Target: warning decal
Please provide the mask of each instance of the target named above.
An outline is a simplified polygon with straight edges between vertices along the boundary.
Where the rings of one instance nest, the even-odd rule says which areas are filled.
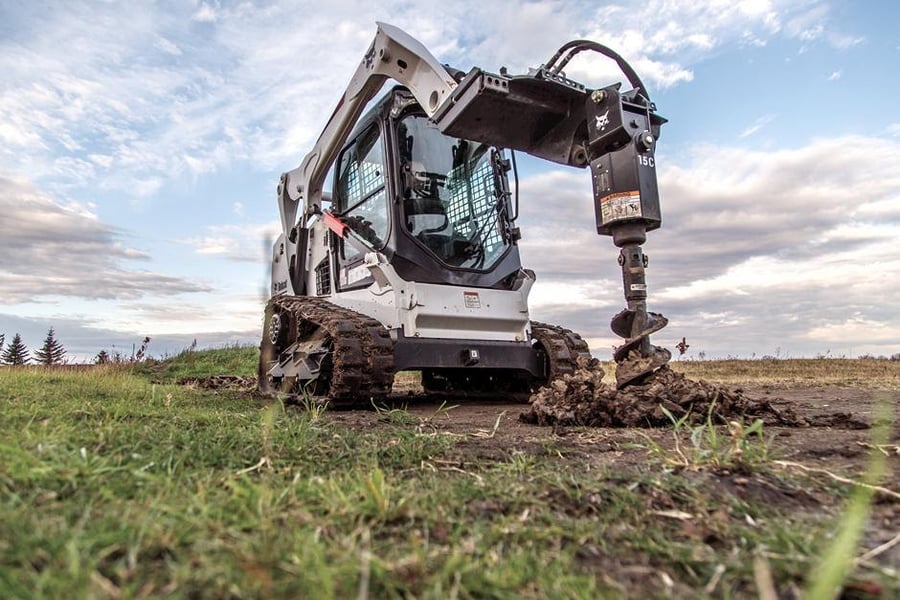
[[[641,217],[642,215],[640,192],[637,189],[632,191],[616,193],[608,195],[600,199],[601,215],[601,222],[605,224],[616,220]]]
[[[465,307],[471,309],[480,309],[481,307],[480,298],[478,292],[470,292],[466,291],[468,292],[463,292]]]

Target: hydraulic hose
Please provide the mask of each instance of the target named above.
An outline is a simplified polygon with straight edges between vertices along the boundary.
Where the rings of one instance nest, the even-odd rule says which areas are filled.
[[[650,100],[648,91],[637,73],[623,57],[608,47],[590,40],[573,40],[563,45],[544,66],[551,72],[558,75],[574,56],[585,50],[592,50],[615,61],[634,89],[639,89],[649,104]],[[569,51],[558,65],[555,64],[566,51]]]

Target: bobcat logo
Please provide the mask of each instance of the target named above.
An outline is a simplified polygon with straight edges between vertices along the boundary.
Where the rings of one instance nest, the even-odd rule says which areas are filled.
[[[595,126],[600,132],[604,131],[606,126],[609,125],[609,119],[608,115],[610,110],[607,110],[603,115],[599,115],[595,117]]]

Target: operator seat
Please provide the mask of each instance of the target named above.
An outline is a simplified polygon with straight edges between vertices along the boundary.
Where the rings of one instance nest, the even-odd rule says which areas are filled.
[[[425,172],[423,165],[416,162],[411,162],[406,164],[410,174],[408,180],[411,184],[405,195],[404,208],[407,230],[424,244],[434,251],[438,251],[447,236],[445,232],[450,226],[449,219],[443,202],[440,197],[439,190],[440,185],[435,175]]]

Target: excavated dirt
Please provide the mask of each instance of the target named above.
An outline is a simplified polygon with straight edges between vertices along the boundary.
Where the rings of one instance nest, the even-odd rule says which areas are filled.
[[[689,424],[700,424],[710,421],[715,424],[726,424],[731,421],[750,422],[761,418],[764,424],[791,427],[828,426],[856,429],[869,427],[866,423],[855,419],[848,413],[833,413],[816,416],[815,420],[798,416],[788,407],[776,408],[770,400],[746,397],[741,389],[732,389],[702,381],[695,381],[664,367],[648,375],[642,383],[619,390],[601,380],[604,374],[596,359],[580,361],[578,370],[553,382],[531,396],[529,409],[519,416],[523,422],[537,425],[645,428],[673,426],[673,419]]]

